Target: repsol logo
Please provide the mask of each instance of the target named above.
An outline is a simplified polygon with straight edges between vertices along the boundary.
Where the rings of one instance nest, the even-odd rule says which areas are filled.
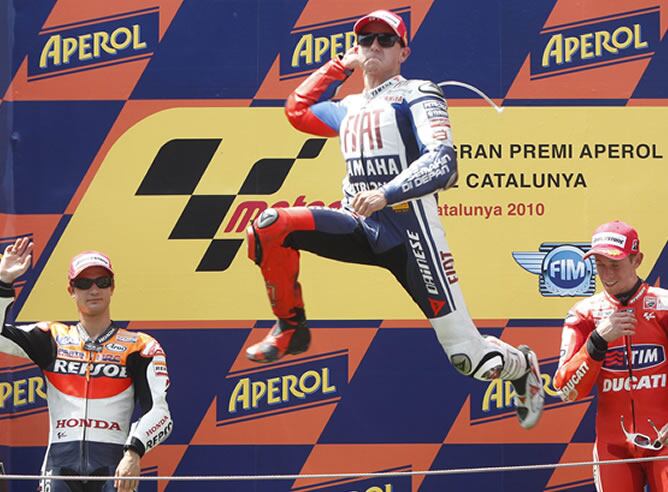
[[[224,387],[224,396],[227,404],[219,418],[219,422],[236,421],[270,411],[292,407],[298,407],[317,402],[338,400],[348,383],[348,353],[341,353],[327,358],[298,365],[267,371],[256,372],[251,374],[227,378]]]
[[[539,45],[531,51],[531,70],[532,78],[538,78],[635,60],[652,56],[659,42],[659,6],[645,9],[611,15],[606,17],[579,21],[563,25],[545,28],[541,33]]]
[[[115,364],[99,363],[92,363],[63,360],[56,360],[53,367],[53,373],[81,375],[82,376],[88,375],[92,377],[103,376],[113,378],[127,378],[127,371],[125,366]]]
[[[154,447],[168,437],[172,430],[173,424],[171,420],[168,425],[163,429],[159,431],[156,435],[147,441],[146,441],[145,445],[146,451]]]
[[[151,55],[158,43],[158,30],[159,18],[158,7],[137,12],[130,12],[116,15],[101,22],[90,20],[64,26],[56,26],[45,29],[40,33],[36,48],[28,54],[28,74],[30,79],[76,72],[123,61],[134,61]]]
[[[109,421],[98,419],[71,418],[69,419],[60,419],[56,421],[56,429],[75,428],[86,428],[108,430],[121,430],[120,424],[114,421]]]
[[[656,367],[664,363],[666,359],[664,346],[656,344],[633,344],[631,352],[632,366],[633,370],[646,369]],[[608,349],[603,365],[603,369],[613,372],[624,372],[628,371],[628,361],[626,348],[622,346]]]

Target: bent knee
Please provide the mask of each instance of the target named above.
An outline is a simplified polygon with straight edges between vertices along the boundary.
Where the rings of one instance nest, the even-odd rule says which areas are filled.
[[[258,230],[262,230],[269,229],[272,225],[281,223],[286,221],[286,217],[281,213],[280,209],[272,208],[268,208],[261,213],[253,222],[254,227]]]
[[[262,261],[262,256],[272,249],[282,247],[286,238],[291,232],[315,229],[315,223],[312,212],[306,207],[291,207],[289,208],[268,208],[259,215],[246,230],[248,245],[248,256],[259,265]]]
[[[256,233],[265,241],[277,238],[284,239],[287,234],[294,231],[309,230],[313,230],[315,226],[313,215],[311,211],[306,207],[291,207],[289,208],[269,208],[263,211],[253,222],[253,227]]]
[[[246,236],[248,248],[248,257],[260,266],[263,255],[263,248],[276,243],[275,238],[280,236],[281,226],[280,228],[281,216],[278,209],[270,208],[263,211],[252,223],[246,230]]]
[[[283,210],[274,208],[268,208],[259,215],[246,230],[247,239],[249,240],[249,248],[252,241],[256,249],[260,248],[260,242],[266,245],[282,240],[289,231],[289,217]]]

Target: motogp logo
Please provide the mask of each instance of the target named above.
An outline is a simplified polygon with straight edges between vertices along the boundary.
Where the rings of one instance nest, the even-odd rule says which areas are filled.
[[[647,369],[655,367],[661,364],[665,361],[665,353],[663,345],[651,344],[634,344],[631,351],[632,369]],[[608,349],[603,365],[603,369],[614,372],[628,371],[628,363],[626,349],[623,347],[615,347]]]
[[[589,296],[595,292],[595,278],[596,272],[594,262],[590,259],[584,259],[584,255],[590,248],[590,243],[542,243],[538,252],[512,252],[513,257],[518,264],[528,271],[539,276],[539,291],[544,297],[561,296]]]

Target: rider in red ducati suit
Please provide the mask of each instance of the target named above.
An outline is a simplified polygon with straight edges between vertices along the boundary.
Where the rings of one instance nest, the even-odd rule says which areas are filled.
[[[622,222],[615,221],[597,227],[592,239],[592,248],[584,257],[593,256],[604,291],[578,303],[570,310],[562,332],[561,357],[554,384],[564,400],[571,401],[587,397],[595,383],[598,387],[598,399],[594,460],[609,460],[668,455],[665,445],[668,437],[668,360],[668,290],[650,286],[637,277],[636,270],[643,259],[636,230]],[[668,491],[668,461],[647,462],[596,466],[593,473],[598,492],[642,492],[646,483],[652,492]]]
[[[535,354],[527,346],[516,348],[494,337],[485,337],[480,334],[468,314],[438,212],[437,192],[453,186],[457,179],[457,165],[446,101],[439,87],[427,80],[407,80],[400,75],[400,67],[410,54],[406,27],[400,16],[381,9],[359,19],[354,27],[359,42],[340,59],[331,60],[309,77],[287,98],[286,115],[295,129],[322,136],[339,136],[346,169],[341,210],[301,207],[266,209],[248,230],[249,256],[260,266],[277,324],[263,341],[247,349],[247,357],[256,362],[272,362],[288,354],[296,354],[308,350],[310,339],[298,277],[300,249],[336,260],[382,267],[390,271],[430,321],[453,366],[462,374],[485,381],[497,378],[512,381],[517,392],[516,407],[521,426],[529,428],[536,424],[543,407],[543,387]],[[337,87],[348,78],[353,69],[362,69],[366,90],[337,101],[331,100]]]
[[[43,467],[43,475],[115,476],[120,477],[139,476],[142,455],[163,441],[171,433],[172,422],[166,399],[166,393],[169,383],[165,355],[157,341],[145,334],[116,327],[111,321],[109,306],[114,287],[114,276],[110,259],[99,252],[84,252],[73,258],[68,274],[68,291],[76,302],[80,319],[79,323],[70,325],[50,322],[15,326],[7,321],[14,296],[12,285],[15,279],[25,272],[30,264],[32,245],[27,238],[20,238],[6,249],[0,260],[0,311],[3,320],[0,333],[0,352],[31,359],[43,372],[47,386],[47,395],[50,423],[49,445]],[[137,480],[94,481],[48,480],[41,483],[41,492],[129,492],[137,489]],[[138,420],[130,424],[136,402],[141,406],[142,412]]]

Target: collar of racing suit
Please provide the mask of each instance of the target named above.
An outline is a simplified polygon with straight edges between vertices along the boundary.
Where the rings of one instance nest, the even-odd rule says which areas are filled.
[[[86,350],[99,351],[101,350],[101,346],[109,340],[113,336],[117,329],[112,321],[109,326],[98,336],[94,339],[90,336],[86,330],[80,322],[76,325],[80,336],[85,343],[84,347]]]
[[[634,286],[628,291],[614,296],[623,306],[626,306],[631,298],[634,296],[643,283],[642,279],[638,278]]]
[[[370,90],[364,90],[363,93],[366,98],[371,99],[375,97],[386,90],[400,82],[405,80],[403,76],[397,75],[384,82],[378,86]]]

